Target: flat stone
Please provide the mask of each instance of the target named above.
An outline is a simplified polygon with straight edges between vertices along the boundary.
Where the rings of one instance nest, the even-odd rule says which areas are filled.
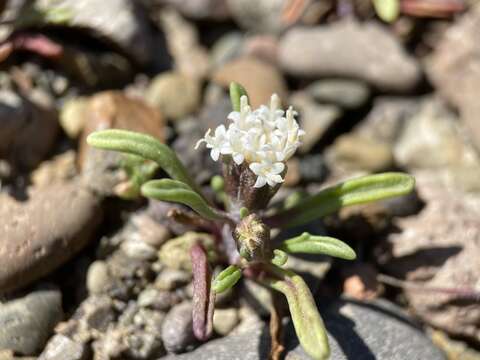
[[[54,327],[63,317],[61,294],[59,290],[53,289],[38,289],[24,296],[7,301],[0,304],[0,348],[13,350],[15,352],[24,355],[37,355],[44,346]]]
[[[366,303],[341,300],[320,309],[328,331],[331,350],[330,360],[363,359],[391,359],[395,360],[414,359],[445,360],[444,356],[418,328],[411,324],[408,318],[395,306],[385,301]],[[267,327],[258,324],[247,331],[239,334],[234,331],[231,335],[204,344],[190,353],[167,357],[168,360],[212,360],[256,360],[268,358],[270,343]],[[300,347],[292,325],[287,327],[285,337],[286,355],[285,359],[292,360],[306,360],[310,359]]]
[[[3,235],[0,241],[0,260],[3,265],[0,269],[0,292],[10,291],[24,286],[48,274],[67,261],[85,246],[91,240],[97,225],[101,222],[102,214],[98,198],[77,183],[58,184],[32,192],[31,197],[25,202],[17,202],[10,199],[0,201],[0,218],[4,219],[0,226]]]
[[[162,329],[162,338],[166,350],[170,352],[179,353],[191,348],[191,347],[196,341],[193,333],[192,316],[192,303],[186,302],[174,306],[168,313],[163,322]]]
[[[307,91],[319,102],[328,103],[336,105],[346,109],[355,109],[365,105],[370,96],[370,90],[368,86],[362,82],[353,80],[343,79],[326,79],[322,80],[317,80],[307,87]]]
[[[55,336],[50,339],[46,347],[37,360],[85,360],[87,355],[86,345],[81,343],[76,342],[65,336],[60,334],[56,334]]]
[[[280,41],[279,50],[279,61],[282,67],[286,72],[296,76],[315,77],[325,76],[330,77],[335,76],[360,79],[382,90],[395,91],[405,91],[414,87],[419,81],[421,77],[420,66],[412,56],[408,55],[397,38],[384,27],[376,23],[370,22],[362,23],[348,19],[343,21],[338,21],[325,26],[307,27],[295,27],[286,32]]]
[[[243,57],[224,64],[215,71],[212,76],[212,81],[225,87],[229,86],[231,82],[236,82],[242,85],[247,91],[249,95],[250,104],[254,109],[263,104],[269,104],[271,95],[275,93],[283,100],[286,100],[287,91],[287,87],[284,79],[280,71],[270,64],[250,57]]]

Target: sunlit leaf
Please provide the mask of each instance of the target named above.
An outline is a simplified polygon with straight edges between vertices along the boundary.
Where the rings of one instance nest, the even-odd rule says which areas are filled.
[[[241,277],[242,275],[241,269],[234,265],[231,265],[225,269],[214,279],[212,289],[217,293],[221,293],[229,289],[235,285]]]
[[[163,201],[174,202],[183,204],[189,207],[205,218],[212,220],[224,219],[224,217],[216,210],[209,206],[204,199],[187,185],[179,181],[168,179],[163,179],[159,180],[150,180],[141,187],[141,191],[144,196]]]
[[[234,111],[240,111],[240,99],[243,95],[248,97],[248,95],[244,87],[239,84],[235,82],[231,82],[230,85],[229,89],[231,102],[232,103],[232,107]]]
[[[352,248],[343,242],[332,237],[312,235],[306,232],[297,237],[289,239],[283,242],[280,249],[288,253],[299,253],[318,254],[322,254],[344,259],[348,260],[352,260],[356,258],[356,254]]]
[[[268,278],[267,283],[274,289],[282,293],[286,296],[294,327],[300,343],[306,353],[316,360],[321,360],[328,359],[330,351],[325,327],[318,311],[312,295],[310,291],[302,278],[296,274],[278,267],[272,266],[271,270],[273,274],[272,278]]]
[[[300,225],[335,212],[343,207],[354,205],[362,204],[403,195],[410,193],[414,188],[415,181],[413,177],[407,174],[401,173],[383,173],[381,174],[371,175],[349,180],[339,184],[322,190],[316,194],[306,198],[298,204],[271,217],[264,219],[266,223],[272,226],[280,227],[284,227]]]
[[[201,194],[200,190],[174,152],[169,146],[163,144],[154,137],[144,134],[124,130],[114,129],[109,129],[92,133],[87,138],[87,143],[92,146],[100,149],[117,151],[137,155],[147,159],[155,161],[171,178],[182,182],[188,185],[197,192]]]
[[[400,13],[400,0],[372,0],[376,12],[379,18],[386,22],[390,23],[396,20]]]

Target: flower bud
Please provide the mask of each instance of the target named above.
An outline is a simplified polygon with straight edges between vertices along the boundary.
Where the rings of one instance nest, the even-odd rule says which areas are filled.
[[[235,229],[233,234],[236,241],[239,252],[242,257],[249,261],[268,261],[273,256],[270,247],[270,230],[260,219],[257,215],[251,214],[244,218]]]

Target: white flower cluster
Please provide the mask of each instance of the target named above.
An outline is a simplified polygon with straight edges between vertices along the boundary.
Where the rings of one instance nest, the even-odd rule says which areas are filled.
[[[291,107],[285,112],[279,108],[280,101],[275,93],[271,98],[270,107],[263,105],[254,111],[249,107],[247,96],[242,96],[240,100],[240,112],[236,111],[231,112],[227,117],[232,121],[227,130],[223,124],[216,128],[212,137],[210,128],[204,138],[197,142],[195,149],[202,143],[206,143],[206,147],[212,150],[210,154],[214,161],[218,160],[221,155],[228,155],[232,157],[234,162],[239,165],[245,161],[251,170],[257,177],[254,187],[259,188],[267,184],[272,187],[284,181],[281,175],[285,168],[285,161],[291,157],[301,143],[301,139],[304,134],[295,118],[297,114]]]

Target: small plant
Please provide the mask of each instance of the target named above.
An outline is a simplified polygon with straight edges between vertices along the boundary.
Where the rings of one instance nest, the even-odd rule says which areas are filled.
[[[231,83],[230,94],[233,110],[228,117],[231,121],[227,129],[223,124],[213,131],[209,130],[196,146],[206,145],[214,161],[222,161],[223,177],[215,176],[211,183],[216,199],[209,199],[192,179],[176,155],[169,147],[150,136],[122,130],[106,130],[92,133],[86,141],[94,147],[128,153],[154,162],[169,175],[171,179],[149,180],[141,185],[140,190],[144,196],[163,201],[180,203],[186,206],[184,211],[173,210],[170,215],[178,221],[188,221],[212,232],[217,238],[217,259],[225,258],[229,265],[213,281],[206,249],[199,243],[192,246],[190,253],[192,262],[194,295],[193,329],[197,339],[206,340],[211,335],[215,295],[231,288],[244,276],[283,294],[286,298],[297,335],[305,351],[314,359],[325,359],[329,357],[329,345],[324,325],[308,287],[300,276],[284,267],[290,253],[324,254],[348,260],[355,259],[356,255],[348,245],[335,238],[306,233],[300,234],[277,245],[271,238],[271,229],[302,225],[318,218],[335,212],[345,206],[366,203],[409,193],[414,187],[414,177],[400,173],[387,173],[367,176],[347,181],[309,196],[298,199],[279,209],[268,209],[269,202],[281,185],[287,170],[286,160],[294,154],[304,134],[295,119],[296,113],[291,107],[285,112],[281,110],[279,98],[273,94],[269,107],[263,106],[254,111],[250,108],[246,91],[239,84]],[[139,179],[150,177],[136,176],[134,183],[138,183]]]

